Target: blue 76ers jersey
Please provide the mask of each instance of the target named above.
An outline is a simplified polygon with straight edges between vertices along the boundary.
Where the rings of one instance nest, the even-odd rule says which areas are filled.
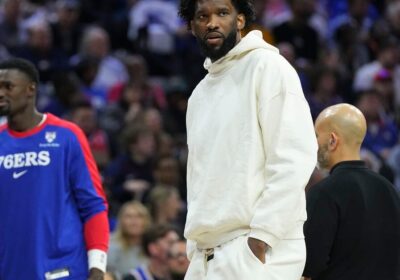
[[[0,128],[0,280],[72,279],[87,279],[88,271],[88,264],[83,229],[83,225],[90,217],[106,209],[106,203],[103,194],[99,190],[96,175],[97,171],[81,130],[71,123],[62,120],[48,113],[47,118],[43,124],[29,131],[22,133],[9,130],[6,125]]]

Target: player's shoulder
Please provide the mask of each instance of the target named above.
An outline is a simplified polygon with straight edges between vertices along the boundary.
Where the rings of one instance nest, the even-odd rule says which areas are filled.
[[[7,127],[7,123],[4,123],[0,125],[0,133],[4,133],[2,132],[6,131]]]
[[[335,186],[338,184],[337,179],[340,179],[335,176],[329,175],[328,176],[324,178],[313,186],[311,186],[307,193],[308,198],[309,197],[314,197],[328,196],[334,192],[335,192]]]
[[[251,51],[245,57],[250,60],[253,64],[260,66],[271,71],[278,72],[285,72],[290,71],[295,72],[293,67],[278,51],[274,51],[269,49],[262,48],[258,48]]]
[[[57,126],[61,128],[65,128],[73,131],[78,129],[79,130],[81,129],[74,123],[70,121],[63,119],[52,114],[47,114],[48,120],[48,124],[50,125]]]
[[[51,114],[47,114],[48,122],[47,120],[48,127],[55,127],[63,131],[67,134],[73,135],[79,138],[82,137],[83,133],[79,126],[72,122],[61,118]]]
[[[250,51],[249,51],[246,57],[257,60],[257,61],[262,62],[266,62],[271,60],[277,63],[281,63],[287,60],[280,54],[278,50],[276,50],[265,48],[256,48]]]

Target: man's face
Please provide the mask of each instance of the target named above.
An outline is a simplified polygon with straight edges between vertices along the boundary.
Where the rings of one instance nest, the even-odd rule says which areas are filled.
[[[182,280],[188,268],[189,264],[186,253],[186,242],[184,241],[178,241],[173,244],[171,248],[170,247],[168,265],[172,274],[178,276],[182,276]]]
[[[240,30],[245,26],[245,18],[243,14],[239,14],[231,2],[231,0],[198,0],[196,4],[194,17],[190,24],[191,24],[192,33],[196,37],[203,52],[203,53],[213,61],[215,61],[227,54],[240,40]]]
[[[35,85],[28,78],[25,74],[15,69],[4,69],[0,71],[0,116],[11,116],[26,109],[34,93]]]
[[[88,136],[95,131],[96,127],[96,115],[94,109],[88,108],[78,108],[74,113],[72,117],[72,121],[80,127],[84,132],[87,136]]]
[[[180,174],[179,165],[176,159],[174,158],[165,158],[160,161],[155,171],[155,177],[157,181],[163,184],[172,185],[177,185],[178,183]]]
[[[157,249],[154,255],[152,256],[154,257],[161,261],[165,263],[167,263],[168,259],[168,254],[173,244],[179,239],[178,235],[175,231],[171,231],[166,234],[166,235],[155,242]]]
[[[320,127],[320,125],[316,124],[315,130],[318,143],[317,163],[319,169],[327,169],[329,166],[330,157],[329,154],[328,141],[327,133],[324,132]]]

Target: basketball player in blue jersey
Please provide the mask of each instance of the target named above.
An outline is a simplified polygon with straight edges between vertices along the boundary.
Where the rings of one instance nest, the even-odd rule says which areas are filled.
[[[107,214],[107,206],[98,171],[83,132],[75,125],[50,114],[38,113],[35,104],[39,80],[38,72],[30,62],[16,58],[0,62],[0,116],[7,116],[7,123],[0,128],[0,280],[30,280],[55,279],[92,280],[103,279],[105,270],[109,236]]]

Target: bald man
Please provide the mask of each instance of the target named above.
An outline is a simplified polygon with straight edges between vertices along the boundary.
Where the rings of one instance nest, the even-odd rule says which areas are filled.
[[[307,207],[308,219],[304,226],[307,248],[307,260],[303,275],[306,280],[395,280],[400,279],[400,201],[392,184],[384,178],[368,169],[360,158],[360,148],[366,132],[366,122],[362,113],[354,106],[347,104],[339,104],[327,108],[317,117],[315,124],[315,129],[319,147],[318,156],[318,164],[320,168],[326,169],[330,172],[329,176],[311,188],[307,194]]]

